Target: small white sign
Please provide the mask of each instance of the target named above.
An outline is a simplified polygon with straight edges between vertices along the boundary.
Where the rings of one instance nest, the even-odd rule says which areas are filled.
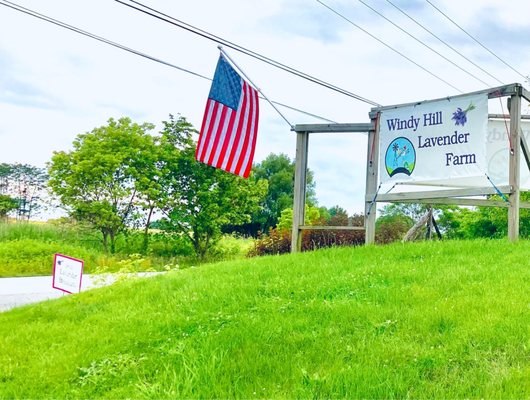
[[[59,254],[55,254],[52,287],[67,293],[79,293],[81,289],[81,284],[84,265],[83,260],[76,259],[71,257]]]

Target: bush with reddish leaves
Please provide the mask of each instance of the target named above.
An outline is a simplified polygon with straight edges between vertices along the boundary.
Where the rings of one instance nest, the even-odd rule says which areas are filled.
[[[254,245],[246,256],[250,257],[279,254],[289,253],[291,248],[291,233],[285,229],[274,228],[269,230],[269,235],[261,235],[254,241]]]
[[[337,230],[309,230],[302,233],[302,250],[304,251],[337,246],[354,246],[363,245],[365,241],[365,231]]]
[[[388,215],[378,218],[376,225],[376,230],[375,241],[379,244],[388,244],[397,241],[401,241],[410,228],[413,226],[414,222],[410,217],[403,215]]]
[[[338,230],[329,231],[327,230],[307,230],[302,233],[302,251],[306,251],[335,246],[352,246],[364,244],[364,231]],[[255,242],[253,247],[248,254],[249,257],[268,255],[289,253],[291,250],[291,232],[287,230],[274,228],[270,230],[268,235],[261,235]]]

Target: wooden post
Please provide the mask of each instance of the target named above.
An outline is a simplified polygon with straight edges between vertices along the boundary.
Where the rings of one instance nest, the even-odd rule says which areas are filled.
[[[375,227],[377,203],[372,203],[377,191],[377,187],[379,163],[379,113],[372,112],[370,115],[374,129],[368,132],[367,158],[366,181],[365,204],[365,244],[371,244],[375,242]]]
[[[300,226],[304,225],[305,217],[306,181],[308,153],[308,144],[309,132],[297,132],[296,154],[295,165],[294,195],[293,210],[292,240],[291,241],[291,253],[295,253],[301,251],[301,231]]]
[[[433,239],[432,238],[433,224],[433,209],[431,205],[429,205],[429,215],[427,225],[426,239],[429,240]]]
[[[402,241],[405,242],[414,240],[419,234],[421,229],[424,225],[429,224],[429,219],[433,220],[432,219],[432,208],[425,213],[415,225],[411,228],[409,230],[404,237]]]
[[[519,86],[516,94],[511,96],[509,105],[510,115],[510,135],[511,147],[509,162],[509,183],[510,187],[508,217],[508,237],[510,241],[517,241],[519,237],[519,220],[520,198],[520,141],[521,101],[521,87]]]

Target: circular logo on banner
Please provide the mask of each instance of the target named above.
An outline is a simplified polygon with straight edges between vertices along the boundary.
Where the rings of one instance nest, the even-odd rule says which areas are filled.
[[[416,154],[415,149],[410,140],[404,137],[398,137],[391,142],[386,150],[385,161],[385,165],[388,175],[392,177],[397,174],[403,173],[410,177],[415,167],[416,159]]]

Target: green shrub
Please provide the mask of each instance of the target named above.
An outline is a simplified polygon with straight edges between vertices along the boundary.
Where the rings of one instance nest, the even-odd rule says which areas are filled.
[[[174,257],[178,256],[183,257],[190,257],[194,255],[194,250],[190,240],[177,234],[160,232],[150,234],[149,248],[148,253],[153,256],[160,257]]]
[[[253,246],[253,240],[248,238],[243,238],[232,235],[224,235],[213,247],[209,252],[207,259],[210,262],[230,259],[243,258]]]

